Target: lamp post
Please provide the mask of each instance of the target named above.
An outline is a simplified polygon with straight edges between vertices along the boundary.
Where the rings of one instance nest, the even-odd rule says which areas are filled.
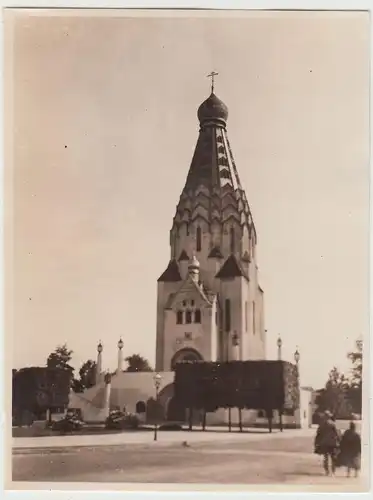
[[[154,408],[156,409],[155,416],[154,435],[154,441],[158,441],[157,440],[158,421],[157,423],[158,416],[158,402],[159,390],[161,383],[161,375],[157,372],[154,376],[154,381],[156,400],[156,404]]]
[[[117,345],[118,347],[118,356],[117,369],[117,373],[121,373],[123,370],[123,356],[122,352],[124,345],[122,338],[120,338]]]
[[[240,359],[239,351],[240,341],[237,332],[234,332],[232,336],[232,346],[233,344],[236,360],[235,358],[236,361]],[[242,412],[240,407],[238,408],[239,416],[239,427],[241,433],[242,431]],[[231,429],[231,415],[230,411],[231,409],[229,407],[229,413],[230,431]]]
[[[297,367],[297,369],[299,364],[300,358],[300,354],[298,350],[298,348],[297,348],[294,354],[294,359]]]
[[[101,340],[97,346],[97,357],[95,383],[97,384],[101,381],[102,367],[102,358],[103,346],[101,342]]]
[[[282,340],[280,334],[279,335],[277,340],[278,356],[278,360],[281,360],[282,358]]]
[[[234,347],[234,352],[236,353],[237,349],[238,351],[239,343],[239,337],[236,331],[234,331],[232,335],[231,333],[231,340],[233,349]],[[228,423],[229,431],[230,433],[232,428],[231,419],[231,408],[229,405],[228,410]],[[229,360],[229,353],[228,355],[228,362]],[[229,352],[229,347],[228,349],[228,354]]]
[[[299,418],[301,419],[300,399],[300,385],[299,368],[300,354],[297,347],[295,352],[294,353],[294,360],[296,365],[296,369],[298,381],[298,400],[299,414]],[[299,422],[300,424],[302,423],[300,422]]]

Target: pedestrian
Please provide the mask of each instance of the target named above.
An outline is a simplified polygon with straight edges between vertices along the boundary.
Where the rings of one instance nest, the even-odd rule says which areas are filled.
[[[315,441],[315,453],[323,455],[323,467],[326,475],[334,475],[335,473],[337,456],[339,451],[340,435],[332,415],[330,411],[325,411],[321,422],[317,430]]]
[[[346,466],[347,470],[347,475],[349,478],[352,469],[357,477],[360,469],[361,461],[361,438],[356,429],[355,422],[351,421],[348,429],[344,433],[341,440],[340,447],[340,457],[339,461],[341,466]]]

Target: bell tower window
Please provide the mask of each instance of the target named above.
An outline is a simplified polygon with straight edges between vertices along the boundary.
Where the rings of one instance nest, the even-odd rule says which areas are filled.
[[[252,311],[253,317],[253,333],[255,336],[256,330],[256,316],[255,303],[254,301],[252,305],[253,309],[253,313]]]
[[[190,310],[187,310],[185,314],[186,320],[186,324],[191,324],[192,322],[192,314]]]
[[[200,309],[196,309],[195,312],[195,317],[194,315],[195,323],[201,323],[201,311]]]
[[[202,241],[201,227],[197,227],[196,234],[196,249],[198,252],[201,251]]]
[[[179,310],[178,312],[177,310],[177,314],[176,323],[178,324],[182,324],[183,322],[183,311]]]
[[[225,331],[228,332],[230,331],[231,327],[231,312],[230,305],[231,307],[230,300],[231,299],[226,299],[225,302]]]
[[[232,255],[235,251],[235,231],[233,227],[231,227],[230,230],[230,253],[232,253]]]

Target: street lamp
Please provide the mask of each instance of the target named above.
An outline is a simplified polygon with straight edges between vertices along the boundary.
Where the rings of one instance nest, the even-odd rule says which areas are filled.
[[[294,360],[296,364],[297,375],[298,381],[298,392],[299,396],[298,397],[300,398],[300,385],[299,368],[300,354],[298,350],[298,348],[296,348],[296,350],[294,353]],[[299,400],[299,405],[300,407],[300,399]],[[299,413],[301,411],[299,407]],[[300,417],[301,419],[301,416]]]
[[[294,354],[294,359],[297,366],[298,367],[300,359],[300,354],[297,348]]]
[[[280,334],[279,335],[277,340],[278,354],[278,360],[281,360],[282,358],[282,351],[281,353],[282,347],[282,340]]]
[[[234,356],[236,359],[237,361],[238,356],[237,349],[238,351],[239,343],[239,337],[236,331],[235,330],[231,336],[232,346],[233,347],[235,348]],[[228,408],[228,422],[229,432],[231,432],[232,428],[231,409],[230,405]]]
[[[162,376],[158,373],[157,372],[154,376],[154,382],[156,398],[156,402],[155,409],[156,409],[155,416],[154,435],[154,441],[157,441],[157,433],[158,427],[157,423],[158,413],[158,400],[159,390],[161,383]]]

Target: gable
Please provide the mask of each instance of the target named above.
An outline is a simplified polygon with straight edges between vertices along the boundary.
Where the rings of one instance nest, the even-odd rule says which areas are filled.
[[[169,263],[167,268],[166,269],[158,279],[158,282],[177,282],[182,280],[177,262],[175,261],[177,260],[172,259]]]
[[[196,305],[204,305],[211,306],[212,302],[200,287],[188,276],[177,291],[169,296],[169,298],[166,304],[166,309],[171,309],[176,304],[185,300],[190,300],[192,299],[196,301]]]
[[[222,279],[226,279],[238,277],[243,277],[249,280],[248,276],[246,274],[238,262],[234,254],[230,255],[216,275],[216,278]]]

